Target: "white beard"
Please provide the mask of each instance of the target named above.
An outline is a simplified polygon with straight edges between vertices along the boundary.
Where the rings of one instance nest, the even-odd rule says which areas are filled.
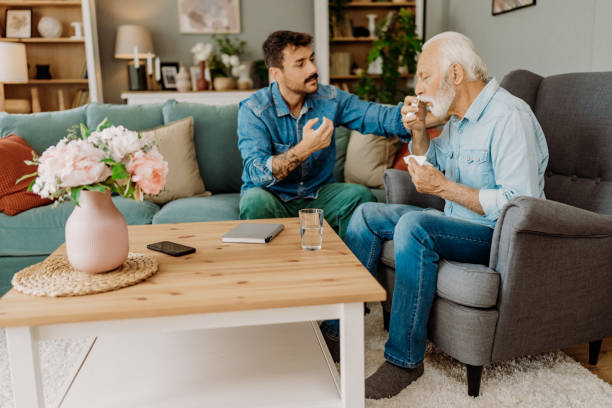
[[[455,91],[453,87],[448,80],[448,78],[441,81],[441,85],[439,90],[437,94],[433,97],[421,96],[421,101],[431,103],[430,112],[436,117],[442,118],[446,117],[449,109],[456,95]]]

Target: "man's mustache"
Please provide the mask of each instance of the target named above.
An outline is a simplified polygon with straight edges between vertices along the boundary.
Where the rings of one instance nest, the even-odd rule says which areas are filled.
[[[318,73],[316,73],[312,75],[306,79],[304,83],[308,83],[310,81],[314,79],[318,79],[319,76]]]

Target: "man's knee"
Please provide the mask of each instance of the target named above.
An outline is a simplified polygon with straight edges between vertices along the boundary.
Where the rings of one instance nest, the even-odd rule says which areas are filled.
[[[432,225],[436,222],[436,217],[440,217],[440,215],[431,214],[421,211],[410,211],[401,216],[395,228],[394,236],[394,240],[399,240],[400,241],[407,239],[416,239],[423,240],[428,235]]]
[[[250,219],[271,218],[275,217],[276,209],[277,205],[276,200],[278,200],[273,194],[262,188],[256,187],[244,192],[240,200],[240,219]]]
[[[369,189],[365,186],[360,184],[345,184],[343,195],[345,195],[348,200],[352,200],[357,205],[364,203],[376,202],[376,199]]]

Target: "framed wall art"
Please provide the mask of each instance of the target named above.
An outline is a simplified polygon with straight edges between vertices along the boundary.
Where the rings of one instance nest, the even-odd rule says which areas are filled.
[[[178,0],[178,9],[180,33],[191,34],[216,33],[230,33],[235,34],[240,33],[241,29],[240,20],[240,0]]]
[[[497,15],[505,13],[526,7],[533,6],[536,4],[536,0],[492,0],[492,15]]]
[[[5,34],[6,38],[30,38],[32,33],[32,9],[7,9],[5,15]]]
[[[164,90],[176,90],[176,76],[178,75],[179,63],[177,62],[163,62],[160,64],[161,72],[161,78],[162,86]]]

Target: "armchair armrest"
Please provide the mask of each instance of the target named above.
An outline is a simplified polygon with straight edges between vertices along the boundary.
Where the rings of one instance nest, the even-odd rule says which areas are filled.
[[[497,305],[499,316],[493,348],[492,360],[497,361],[527,354],[533,354],[612,336],[612,297],[610,293],[612,289],[612,215],[598,214],[557,202],[527,197],[516,197],[505,206],[496,225],[491,246],[490,267],[500,273],[501,281]]]
[[[408,172],[395,169],[388,169],[384,172],[383,181],[386,194],[386,199],[387,203],[396,204],[408,204],[418,206],[424,208],[435,208],[441,210],[444,208],[444,200],[436,196],[419,193],[412,182],[410,174]]]

